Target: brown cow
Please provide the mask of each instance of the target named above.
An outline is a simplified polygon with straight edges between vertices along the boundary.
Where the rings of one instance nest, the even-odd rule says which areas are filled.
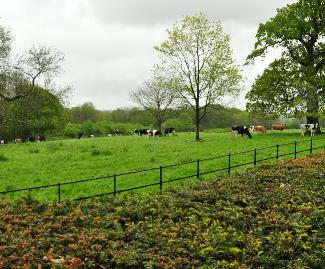
[[[272,130],[278,130],[283,131],[285,127],[285,125],[283,124],[276,124],[272,125]]]
[[[15,143],[18,144],[22,143],[21,142],[21,139],[15,139]]]
[[[254,131],[258,131],[262,133],[266,133],[266,128],[263,126],[250,126],[251,131],[253,132]]]

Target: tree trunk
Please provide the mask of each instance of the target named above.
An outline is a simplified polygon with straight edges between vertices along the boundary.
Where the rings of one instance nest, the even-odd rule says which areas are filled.
[[[199,101],[197,98],[196,103],[196,111],[195,109],[196,116],[195,120],[196,128],[196,138],[195,136],[196,141],[199,141],[200,139],[200,112]]]
[[[311,87],[313,88],[309,89],[307,96],[307,110],[308,116],[306,117],[307,123],[308,124],[314,124],[318,123],[318,126],[315,132],[316,134],[320,134],[321,132],[318,115],[319,113],[319,98],[316,87]]]
[[[158,120],[157,123],[157,127],[160,132],[161,132],[161,128],[162,124],[161,120]]]

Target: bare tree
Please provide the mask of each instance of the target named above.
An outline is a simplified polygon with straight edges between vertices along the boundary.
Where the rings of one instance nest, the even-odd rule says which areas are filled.
[[[61,65],[64,59],[63,55],[60,51],[42,46],[39,47],[33,47],[30,49],[23,55],[14,60],[12,60],[8,57],[2,60],[0,72],[0,98],[7,101],[12,101],[23,98],[30,94],[35,88],[40,78],[43,77],[45,81],[61,72]]]
[[[166,121],[168,117],[170,109],[175,105],[177,100],[175,92],[171,90],[171,81],[167,80],[162,74],[160,69],[156,67],[153,72],[153,76],[151,79],[144,81],[143,85],[135,91],[131,92],[130,97],[131,100],[139,105],[144,109],[150,113],[155,119],[157,128],[161,130],[162,123]]]

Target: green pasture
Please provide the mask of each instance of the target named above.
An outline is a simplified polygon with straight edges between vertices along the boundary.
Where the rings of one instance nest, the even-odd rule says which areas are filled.
[[[194,142],[194,133],[179,133],[175,136],[152,138],[133,136],[120,136],[62,140],[37,143],[10,144],[0,146],[0,191],[4,191],[21,188],[68,182],[89,178],[105,176],[150,168],[158,168],[155,170],[121,176],[117,176],[117,190],[136,187],[147,184],[158,183],[160,176],[159,166],[163,166],[162,175],[164,181],[196,174],[197,170],[197,162],[185,164],[181,166],[163,167],[168,165],[231,154],[231,166],[243,163],[254,161],[254,151],[241,154],[234,153],[257,149],[256,162],[276,155],[276,147],[262,150],[258,149],[297,141],[297,151],[310,149],[310,136],[302,137],[298,130],[288,130],[281,132],[269,132],[265,134],[253,134],[253,139],[243,138],[234,139],[230,132],[201,132],[202,142]],[[61,186],[61,200],[72,199],[113,191],[113,177],[87,182]],[[226,168],[228,164],[228,156],[220,158],[200,161],[200,172],[204,173],[221,168]],[[58,186],[30,191],[31,195],[39,199],[52,200],[57,199]],[[286,154],[294,151],[294,144],[279,146],[279,155]],[[325,147],[325,135],[315,136],[313,147]],[[24,192],[1,195],[9,198],[13,198],[28,193]],[[141,190],[141,192],[159,190],[159,185]],[[201,178],[212,178],[214,173],[203,175]],[[297,157],[304,156],[310,152],[298,153]],[[169,184],[163,184],[164,189],[168,187]],[[279,158],[292,158],[293,155]],[[236,168],[243,169],[248,166]],[[232,169],[233,173],[236,169]]]

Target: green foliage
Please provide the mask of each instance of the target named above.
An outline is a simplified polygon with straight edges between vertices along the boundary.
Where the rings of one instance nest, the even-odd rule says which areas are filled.
[[[3,217],[0,222],[1,235],[0,240],[1,252],[0,267],[11,267],[33,266],[41,263],[43,268],[58,266],[64,268],[92,267],[109,268],[275,268],[322,268],[325,263],[325,246],[323,242],[325,230],[325,198],[324,194],[325,174],[325,153],[291,161],[281,161],[274,165],[267,164],[230,177],[219,177],[214,180],[198,182],[181,189],[175,189],[148,196],[131,195],[115,198],[110,197],[79,202],[72,202],[57,204],[43,204],[29,197],[10,205],[0,200],[0,213]]]
[[[225,34],[220,21],[212,22],[202,14],[192,16],[185,16],[181,23],[177,23],[167,30],[168,35],[168,39],[155,48],[160,54],[162,61],[160,65],[169,81],[173,81],[172,88],[182,100],[184,104],[189,105],[195,113],[196,140],[200,139],[199,134],[200,122],[206,116],[207,108],[212,105],[222,101],[225,96],[237,96],[240,90],[239,83],[241,79],[240,73],[232,58],[232,52],[230,46],[230,39],[229,35]]]
[[[89,136],[90,135],[94,134],[94,125],[90,120],[86,120],[88,121],[83,122],[81,128],[81,129],[84,134]]]
[[[72,138],[76,138],[81,131],[81,125],[79,124],[67,123],[65,126],[64,130],[63,131],[64,136],[66,136]]]
[[[5,155],[1,153],[0,156],[0,162],[4,162],[9,160],[8,159]]]
[[[7,140],[13,140],[16,138],[22,138],[35,137],[36,135],[43,134],[50,130],[59,130],[63,128],[65,121],[64,108],[57,98],[42,88],[36,87],[34,91],[31,94],[24,98],[13,102],[0,101],[1,108],[0,115],[0,129],[3,139]]]
[[[325,34],[325,25],[324,21],[325,11],[325,0],[300,0],[278,10],[276,16],[265,23],[260,24],[256,36],[257,40],[254,49],[248,57],[248,61],[253,61],[256,57],[265,56],[269,48],[281,48],[283,52],[281,57],[277,59],[266,69],[262,75],[257,78],[251,90],[246,96],[249,101],[247,105],[247,109],[252,112],[261,113],[273,117],[298,117],[307,116],[307,121],[311,123],[317,122],[317,119],[324,114],[325,100],[325,82],[324,78],[325,66],[324,52],[325,52],[324,40]]]
[[[170,127],[174,127],[176,130],[181,132],[186,131],[194,131],[195,129],[195,125],[194,127],[193,121],[190,115],[186,113],[182,113],[177,117],[179,118],[172,118],[167,120],[163,125],[164,128]]]

